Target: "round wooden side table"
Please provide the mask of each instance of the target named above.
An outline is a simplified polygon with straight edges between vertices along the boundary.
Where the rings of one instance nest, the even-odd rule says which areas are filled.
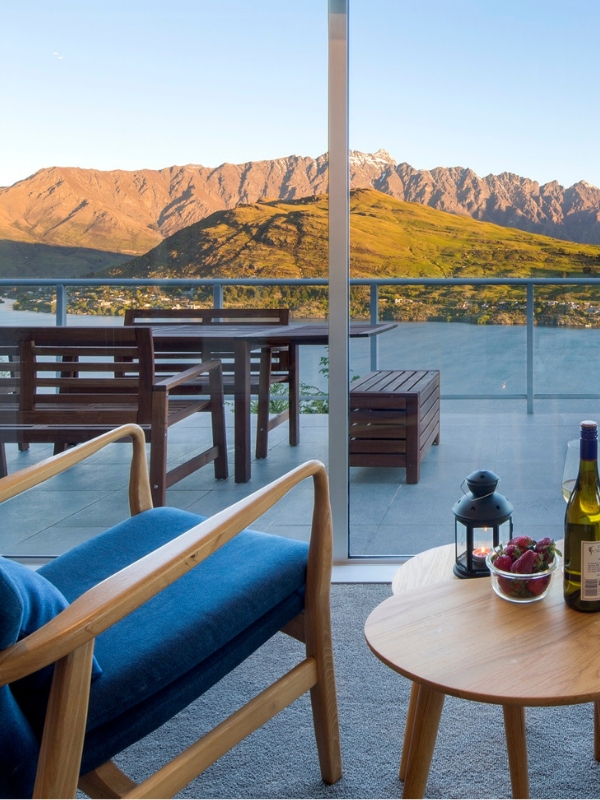
[[[454,579],[452,570],[454,544],[420,554],[402,567],[392,582],[395,594],[373,610],[365,625],[366,639],[374,654],[391,668],[413,681],[405,734],[400,774],[404,782],[403,797],[423,797],[434,748],[445,695],[503,706],[512,791],[515,798],[529,798],[525,724],[525,707],[566,705],[595,702],[595,756],[599,757],[598,714],[600,692],[597,652],[589,644],[600,636],[600,614],[583,614],[568,608],[563,601],[560,573],[556,575],[549,594],[543,600],[528,604],[515,604],[502,599],[493,592],[489,577],[467,580]],[[514,680],[515,676],[534,676],[536,680]]]

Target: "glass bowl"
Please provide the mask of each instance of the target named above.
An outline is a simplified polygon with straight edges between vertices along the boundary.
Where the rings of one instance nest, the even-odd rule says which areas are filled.
[[[559,565],[559,558],[556,554],[554,559],[546,570],[530,574],[519,574],[508,572],[495,568],[491,560],[493,552],[486,557],[486,564],[490,571],[492,586],[497,595],[506,600],[517,603],[530,603],[543,599],[547,594],[556,571]]]

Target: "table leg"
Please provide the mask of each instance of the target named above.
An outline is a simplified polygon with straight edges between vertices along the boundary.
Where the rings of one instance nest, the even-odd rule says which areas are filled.
[[[251,436],[250,413],[250,350],[249,343],[243,340],[234,340],[234,399],[235,483],[247,483],[251,477]]]
[[[405,780],[407,768],[410,757],[410,748],[413,732],[416,709],[419,691],[419,684],[412,682],[411,691],[408,709],[401,758],[399,772],[399,778],[402,782]]]
[[[299,361],[298,356],[299,350],[298,345],[290,342],[288,355],[289,359],[289,374],[290,378],[289,389],[289,444],[296,447],[299,443],[299,394],[300,390],[299,375]]]
[[[600,700],[596,700],[594,703],[594,756],[595,760],[600,761]]]
[[[525,720],[525,708],[521,706],[505,705],[503,707],[505,729],[510,775],[513,798],[520,798],[524,800],[529,797],[529,788]]]
[[[404,783],[403,798],[422,798],[424,795],[444,701],[444,694],[436,691],[422,684],[418,691],[418,698],[416,703],[408,762],[406,779]]]

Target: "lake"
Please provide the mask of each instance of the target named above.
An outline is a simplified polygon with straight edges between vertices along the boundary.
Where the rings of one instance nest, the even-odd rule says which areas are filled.
[[[524,326],[473,325],[465,323],[416,322],[398,324],[398,328],[377,337],[380,369],[437,369],[441,371],[442,394],[524,394],[526,390],[526,330]],[[600,328],[556,328],[536,327],[534,331],[534,389],[536,393],[588,393],[600,391],[600,359],[593,357],[600,349]],[[319,359],[328,353],[325,347],[306,346],[301,351],[301,382],[326,390],[326,379],[319,372]],[[50,314],[13,310],[11,300],[0,305],[0,325],[54,325],[56,316]],[[370,340],[351,340],[350,355],[351,374],[362,375],[370,370]],[[68,325],[121,325],[123,318],[113,317],[68,315]]]

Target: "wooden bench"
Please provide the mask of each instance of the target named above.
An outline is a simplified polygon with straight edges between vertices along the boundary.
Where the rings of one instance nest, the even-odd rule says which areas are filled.
[[[256,459],[266,458],[268,449],[268,432],[289,419],[289,444],[294,446],[299,444],[298,417],[299,399],[298,382],[296,375],[297,366],[288,346],[264,347],[251,359],[251,380],[250,393],[258,397],[257,410]],[[199,324],[212,326],[251,325],[262,327],[273,325],[290,325],[290,310],[285,308],[182,308],[174,309],[152,308],[130,308],[125,310],[125,325],[149,325],[153,326],[181,324]],[[207,345],[195,354],[189,350],[182,352],[169,351],[159,352],[155,342],[155,357],[166,362],[176,359],[188,360],[196,355],[196,360],[219,359],[222,364],[224,391],[226,395],[233,393],[234,385],[233,351],[211,351]],[[276,384],[288,384],[289,408],[273,415],[270,414],[271,387]],[[195,382],[200,390],[206,390],[207,380],[200,378]],[[194,387],[190,384],[187,388],[187,394],[194,394]]]
[[[56,453],[70,444],[80,443],[128,422],[134,422],[142,427],[150,446],[150,475],[154,505],[164,505],[167,488],[213,460],[216,478],[227,478],[228,474],[221,363],[215,360],[196,365],[165,378],[155,369],[151,328],[95,327],[42,327],[18,328],[0,327],[0,356],[8,359],[0,373],[0,446],[3,451],[5,442],[31,443],[54,443]],[[208,411],[212,418],[212,446],[167,472],[167,431],[170,426],[199,411]],[[210,387],[206,398],[178,396],[180,389],[205,373],[209,375]],[[6,461],[0,457],[0,471],[6,475]]]
[[[440,420],[440,371],[380,370],[368,374],[351,385],[350,394],[350,466],[406,467],[406,482],[410,484],[418,483],[420,476],[420,464],[432,443],[439,444]]]

